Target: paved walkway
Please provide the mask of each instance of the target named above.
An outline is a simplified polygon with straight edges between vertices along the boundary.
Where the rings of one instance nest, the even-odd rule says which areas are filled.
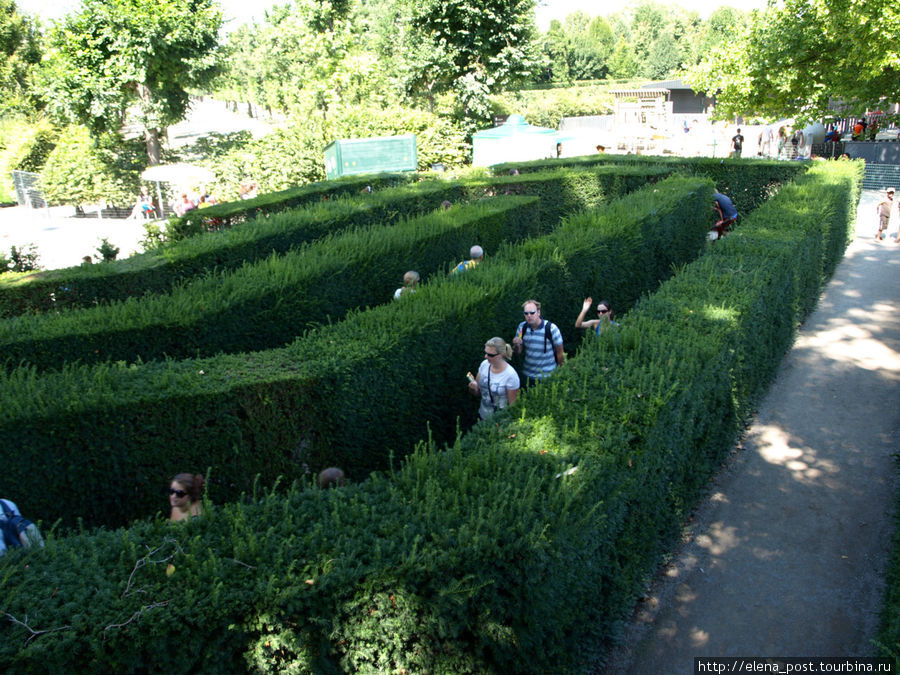
[[[692,673],[694,657],[749,656],[880,656],[873,644],[894,526],[892,516],[898,479],[893,454],[900,450],[900,248],[894,237],[877,245],[872,238],[878,192],[865,192],[860,203],[857,234],[813,314],[808,318],[748,431],[692,521],[684,543],[637,610],[620,648],[613,655],[603,673],[667,674]]]
[[[91,256],[96,262],[97,250],[103,237],[120,248],[119,259],[127,257],[132,253],[142,251],[141,241],[146,235],[142,222],[118,219],[74,218],[74,207],[55,207],[48,209],[31,209],[23,207],[0,208],[0,252],[8,254],[12,245],[19,248],[34,244],[40,256],[39,264],[44,270],[80,265],[84,256]],[[227,133],[243,130],[249,131],[256,137],[269,133],[276,122],[269,123],[230,112],[222,102],[206,99],[192,101],[192,106],[185,120],[168,128],[169,146],[179,148],[211,133]]]
[[[146,234],[142,222],[118,219],[78,218],[72,217],[73,208],[30,209],[26,207],[10,207],[0,209],[0,251],[7,255],[12,245],[21,248],[34,244],[40,256],[38,263],[43,270],[80,265],[84,256],[91,256],[95,261],[102,238],[120,248],[119,259],[127,257],[133,252],[142,252],[140,241]]]

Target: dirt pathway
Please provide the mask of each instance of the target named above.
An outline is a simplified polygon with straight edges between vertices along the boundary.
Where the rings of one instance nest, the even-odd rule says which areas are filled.
[[[865,192],[860,203],[857,234],[813,314],[808,318],[748,431],[693,519],[685,542],[640,605],[622,643],[602,673],[692,673],[694,657],[741,656],[856,656],[879,655],[871,641],[875,635],[886,567],[895,528],[892,513],[898,479],[892,454],[900,450],[900,246],[893,239],[877,245],[872,238],[877,193]]]

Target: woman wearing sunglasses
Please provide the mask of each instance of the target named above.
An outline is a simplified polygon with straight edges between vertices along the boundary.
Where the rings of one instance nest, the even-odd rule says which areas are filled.
[[[597,319],[585,320],[585,316],[591,308],[593,301],[591,297],[584,299],[582,309],[574,324],[578,328],[593,329],[594,334],[599,335],[608,328],[617,324],[613,320],[613,312],[609,302],[605,300],[598,302],[596,307]]]
[[[487,419],[496,411],[514,403],[517,397],[520,386],[519,376],[515,370],[507,361],[512,355],[512,347],[499,337],[493,337],[485,344],[484,353],[485,358],[480,365],[477,378],[468,373],[469,381],[469,389],[472,394],[481,397],[481,404],[479,408],[479,414],[482,419]]]
[[[205,480],[201,474],[180,473],[174,477],[168,490],[171,509],[170,522],[177,522],[202,515],[201,499]]]

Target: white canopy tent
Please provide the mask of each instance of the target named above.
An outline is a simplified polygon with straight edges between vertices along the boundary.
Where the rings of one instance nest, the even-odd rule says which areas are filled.
[[[162,215],[165,206],[162,196],[160,184],[166,182],[182,188],[187,188],[199,184],[215,180],[215,173],[207,168],[185,163],[175,163],[166,165],[157,165],[149,167],[141,173],[141,179],[156,183],[157,195]]]

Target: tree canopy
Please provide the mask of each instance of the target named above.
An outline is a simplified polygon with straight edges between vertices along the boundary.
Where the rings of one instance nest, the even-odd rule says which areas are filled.
[[[19,12],[14,0],[0,0],[0,110],[7,110],[24,107],[31,108],[34,102],[31,95],[31,77],[33,69],[40,62],[41,54],[39,35],[36,27],[30,19]]]
[[[188,88],[205,86],[216,73],[219,30],[222,24],[221,10],[215,0],[83,0],[81,10],[67,17],[51,31],[44,71],[44,95],[51,110],[67,120],[85,124],[96,134],[120,131],[129,106],[137,106],[137,121],[144,130],[148,155],[151,163],[158,163],[160,156],[159,135],[161,130],[183,118],[188,108]]]
[[[835,114],[858,114],[900,100],[900,7],[892,0],[785,0],[784,5],[756,14],[750,26],[736,34],[735,39],[713,49],[687,77],[691,84],[717,94],[717,107],[723,114],[753,114],[770,117],[792,115],[803,121]]]

